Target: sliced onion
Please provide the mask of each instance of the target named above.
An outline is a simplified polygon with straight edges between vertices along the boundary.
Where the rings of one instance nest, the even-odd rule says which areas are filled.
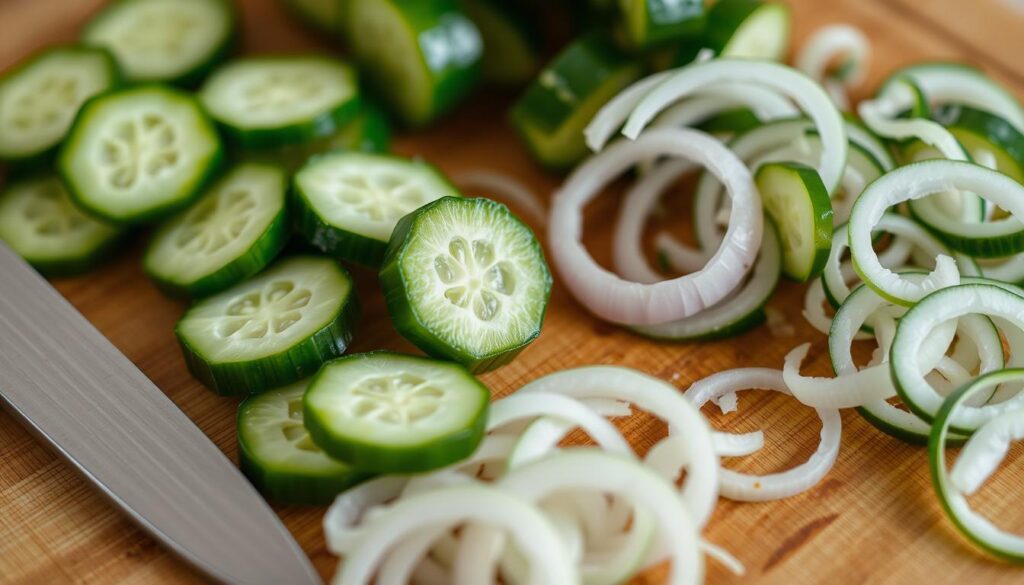
[[[864,83],[868,70],[867,66],[870,55],[870,44],[864,33],[854,26],[842,24],[820,27],[805,43],[795,60],[796,67],[803,71],[813,79],[821,81],[838,76],[828,72],[828,66],[838,57],[845,57],[846,63],[842,68],[842,80],[847,86],[851,87]]]
[[[673,74],[675,70],[661,71],[639,80],[620,92],[602,107],[584,130],[587,145],[592,151],[597,152],[601,151],[616,131],[620,128],[627,118],[648,92],[659,85]]]
[[[505,200],[524,212],[528,217],[538,225],[546,225],[547,215],[544,203],[536,193],[519,181],[508,175],[485,169],[477,169],[459,172],[452,180],[462,188],[483,190],[497,195],[499,199]]]
[[[326,512],[323,523],[327,549],[335,555],[345,555],[350,551],[362,536],[358,525],[369,509],[382,505],[398,497],[409,480],[403,476],[381,476],[351,488],[338,496]]]
[[[749,171],[729,150],[707,134],[687,129],[665,128],[652,130],[634,142],[618,142],[579,166],[555,196],[548,232],[553,259],[569,290],[592,312],[608,321],[624,324],[649,325],[685,318],[715,304],[736,288],[755,260],[763,231],[761,203]],[[735,203],[735,210],[723,244],[703,269],[692,274],[652,284],[625,281],[597,264],[582,245],[582,208],[613,178],[640,160],[662,155],[683,156],[702,163],[725,184]]]

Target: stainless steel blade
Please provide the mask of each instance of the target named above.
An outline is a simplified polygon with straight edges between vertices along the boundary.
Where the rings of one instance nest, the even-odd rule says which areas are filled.
[[[0,396],[19,417],[157,539],[210,576],[222,582],[252,584],[302,584],[321,583],[316,571],[279,519],[228,459],[154,384],[90,324],[74,307],[6,246],[0,243]]]

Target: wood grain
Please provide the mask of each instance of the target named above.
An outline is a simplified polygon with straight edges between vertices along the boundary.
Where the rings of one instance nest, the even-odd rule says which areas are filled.
[[[827,479],[808,493],[779,502],[756,504],[721,501],[706,533],[708,540],[729,547],[748,568],[746,577],[734,577],[712,562],[709,567],[708,583],[1007,583],[1024,581],[1024,572],[984,557],[962,541],[940,511],[930,485],[925,452],[882,435],[851,412],[845,412],[840,458]],[[121,516],[5,414],[0,411],[0,583],[189,583],[201,579]],[[715,371],[738,366],[780,367],[783,355],[800,341],[815,340],[809,372],[826,375],[824,337],[812,331],[800,316],[802,287],[784,283],[771,304],[785,313],[798,332],[793,338],[774,338],[763,328],[733,340],[695,345],[652,343],[593,319],[557,283],[542,337],[514,363],[483,378],[498,397],[529,380],[564,367],[601,363],[630,366],[671,381],[681,389]],[[1020,50],[1018,15],[996,0],[966,4],[943,1],[943,19],[925,19],[909,0],[833,0],[793,0],[796,45],[822,24],[847,21],[863,29],[871,39],[874,54],[869,82],[858,93],[865,94],[897,66],[922,59],[951,59],[981,64],[1020,95],[1024,92],[1024,65],[1016,60]],[[158,385],[229,455],[235,457],[234,411],[238,402],[213,395],[188,376],[171,331],[184,306],[159,295],[139,271],[139,241],[122,258],[86,277],[56,281],[56,286]],[[559,180],[535,168],[503,121],[509,95],[484,94],[433,130],[397,137],[396,151],[429,159],[448,172],[484,167],[510,173],[547,194]],[[768,446],[756,461],[729,462],[731,468],[763,472],[796,463],[814,450],[819,429],[810,410],[764,392],[743,395],[740,413],[723,417],[707,411],[715,425],[738,431],[767,428]],[[44,43],[74,38],[76,28],[98,4],[97,0],[0,0],[0,69]],[[271,0],[244,0],[245,46],[255,52],[325,49],[290,21]],[[997,478],[971,501],[1006,528],[1024,527],[1024,511],[1017,499],[1024,477],[1024,462],[1015,450]],[[373,273],[355,272],[365,309],[354,351],[382,348],[412,350],[392,329],[381,302]],[[277,510],[325,578],[332,574],[337,561],[326,552],[319,524],[323,510],[289,507]],[[609,255],[608,220],[614,212],[617,198],[609,195],[588,209],[587,228],[596,258],[606,262]],[[665,434],[662,424],[637,416],[623,427],[641,451]],[[972,28],[957,25],[963,12],[987,15]],[[655,570],[636,581],[645,584],[662,583],[665,570]],[[1006,32],[989,36],[988,26]]]

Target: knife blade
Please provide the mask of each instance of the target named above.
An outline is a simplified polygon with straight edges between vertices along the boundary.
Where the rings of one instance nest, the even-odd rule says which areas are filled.
[[[268,505],[228,459],[183,412],[44,279],[0,241],[0,398],[20,420],[65,458],[91,482],[164,545],[217,581],[244,584],[309,584],[322,582],[308,559]]]

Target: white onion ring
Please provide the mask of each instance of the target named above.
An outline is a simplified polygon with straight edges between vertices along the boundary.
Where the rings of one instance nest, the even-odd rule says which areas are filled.
[[[547,220],[547,212],[544,204],[537,194],[519,181],[508,175],[485,169],[475,169],[461,172],[453,177],[453,181],[462,188],[485,190],[497,194],[499,198],[514,205],[538,225],[545,225]]]

